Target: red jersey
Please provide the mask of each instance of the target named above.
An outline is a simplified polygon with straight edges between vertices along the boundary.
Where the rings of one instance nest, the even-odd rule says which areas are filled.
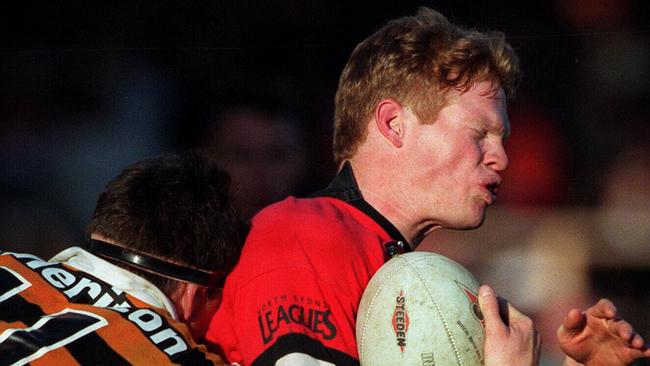
[[[370,278],[389,257],[385,250],[386,243],[404,239],[392,225],[361,199],[353,179],[351,168],[347,165],[327,189],[314,198],[298,199],[290,197],[261,211],[254,219],[239,262],[227,279],[221,305],[212,320],[206,339],[221,347],[224,355],[229,361],[247,365],[298,365],[316,361],[323,361],[339,365],[359,365],[355,336],[355,321],[361,296]]]
[[[175,320],[165,309],[152,306],[120,288],[110,284],[86,272],[62,263],[45,261],[32,255],[15,253],[0,253],[0,364],[61,365],[131,365],[208,365],[223,364],[217,356],[206,352],[205,346],[195,344],[186,326]],[[110,267],[113,283],[127,283],[131,286],[143,284],[144,280],[104,261],[78,248],[71,248],[64,252],[83,259],[87,267],[93,269],[101,268],[101,273],[105,275]],[[134,292],[141,298],[160,298],[161,293],[150,284],[148,288],[138,287]]]

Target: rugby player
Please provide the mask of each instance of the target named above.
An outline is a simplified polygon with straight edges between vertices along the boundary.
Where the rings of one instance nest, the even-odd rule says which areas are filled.
[[[237,261],[246,229],[231,206],[228,175],[222,170],[208,163],[195,152],[157,157],[141,161],[127,168],[108,184],[99,199],[88,228],[89,240],[83,247],[70,247],[47,261],[29,254],[0,252],[0,364],[63,365],[168,365],[221,365],[223,361],[200,343],[212,314],[219,305],[224,278]]]

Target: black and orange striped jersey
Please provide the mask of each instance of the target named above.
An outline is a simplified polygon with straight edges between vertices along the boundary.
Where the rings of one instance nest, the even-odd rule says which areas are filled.
[[[174,319],[165,309],[153,306],[93,275],[64,263],[45,261],[33,255],[6,252],[0,254],[0,365],[157,365],[216,365],[223,364],[218,356],[207,352],[205,347],[194,342],[186,325]],[[113,266],[95,257],[104,266]]]

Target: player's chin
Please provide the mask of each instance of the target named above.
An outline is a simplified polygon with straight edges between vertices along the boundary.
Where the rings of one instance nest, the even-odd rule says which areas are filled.
[[[483,225],[486,215],[486,206],[481,206],[483,207],[477,208],[473,213],[469,214],[461,221],[457,225],[456,229],[461,230],[470,230],[475,229]]]

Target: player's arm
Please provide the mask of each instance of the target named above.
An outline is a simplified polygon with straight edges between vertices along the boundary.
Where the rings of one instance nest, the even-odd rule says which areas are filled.
[[[307,270],[296,268],[286,268],[265,273],[233,292],[229,297],[232,303],[223,304],[213,319],[207,335],[207,340],[222,347],[222,352],[228,361],[251,365],[324,365],[328,364],[345,365],[359,365],[352,352],[354,332],[345,329],[354,329],[347,319],[353,319],[353,315],[347,313],[337,304],[346,302],[334,297],[329,290],[330,296],[324,296],[323,291],[328,292],[327,286],[317,280],[314,274]]]
[[[634,331],[633,327],[626,321],[618,317],[616,308],[612,302],[602,298],[598,303],[584,311],[577,309],[572,309],[566,316],[563,323],[557,331],[557,337],[562,350],[567,355],[564,366],[585,365],[631,365],[637,358],[650,357],[650,350],[640,335]]]
[[[531,319],[520,312],[512,305],[496,297],[495,293],[489,286],[483,285],[479,291],[479,303],[485,319],[485,331],[486,331],[484,348],[485,366],[512,365],[537,365],[539,361],[541,341],[539,335],[535,330]]]

